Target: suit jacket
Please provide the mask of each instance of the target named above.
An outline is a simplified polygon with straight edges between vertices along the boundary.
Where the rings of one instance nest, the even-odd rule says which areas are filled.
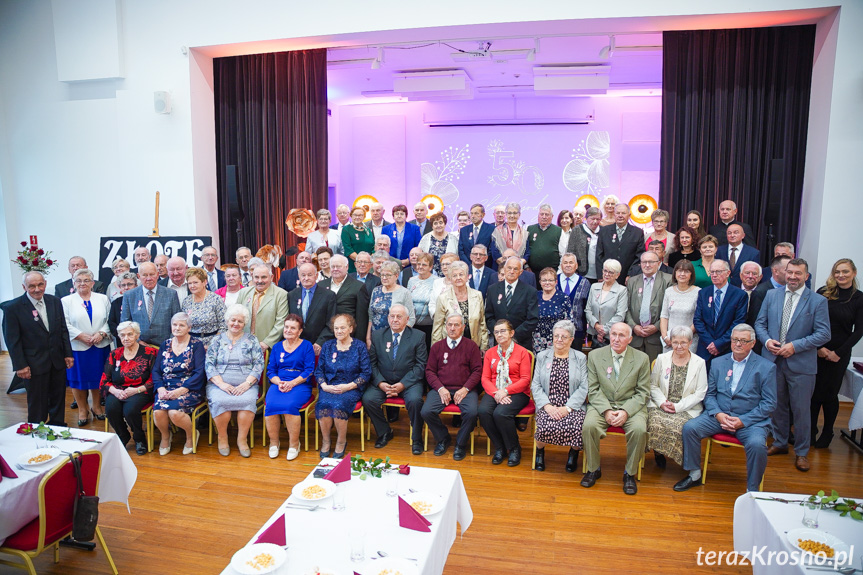
[[[762,276],[759,284],[763,284],[768,283],[772,289],[774,287],[771,280],[772,274],[770,265],[762,267]],[[806,287],[811,289],[811,280],[812,278],[810,274],[805,283]]]
[[[363,223],[368,230],[373,230],[373,222],[371,219]],[[383,217],[382,222],[381,232],[383,232],[383,228],[392,224],[394,223],[389,221],[388,221],[384,218]]]
[[[65,358],[73,358],[72,349],[61,300],[49,294],[42,296],[50,328],[46,329],[34,306],[25,293],[18,297],[3,304],[3,334],[12,363],[13,372],[29,367],[33,376],[47,373],[52,369],[66,369]]]
[[[470,259],[470,253],[475,244],[481,244],[486,246],[488,252],[489,258],[486,263],[487,267],[494,263],[496,264],[491,257],[492,234],[495,228],[493,224],[482,222],[478,237],[474,239],[474,226],[472,222],[459,231],[458,252],[459,258],[463,261],[470,267],[472,267],[472,263]]]
[[[416,219],[410,220],[407,222],[420,227],[421,235],[422,236],[433,231],[433,227],[431,223],[427,217],[423,225],[418,224]]]
[[[283,289],[271,284],[264,294],[259,304],[257,315],[255,321],[255,335],[259,341],[267,344],[270,348],[283,339],[284,321],[288,313],[288,294]],[[238,291],[237,303],[243,305],[252,313],[256,288],[252,286]],[[250,333],[251,320],[245,326],[245,332]]]
[[[708,416],[714,416],[720,412],[740,418],[745,427],[767,427],[771,425],[771,416],[777,404],[776,383],[776,367],[752,351],[747,359],[746,364],[733,396],[730,389],[732,380],[728,373],[732,371],[733,357],[730,353],[716,358],[711,364],[708,380],[708,387],[704,402],[704,409]]]
[[[391,343],[393,339],[391,327],[372,332],[372,345],[369,351],[372,373],[373,384],[376,386],[383,382],[393,384],[400,382],[407,388],[424,385],[425,369],[428,357],[428,351],[425,344],[425,335],[422,331],[407,327],[403,330],[395,359],[393,356]]]
[[[578,275],[583,276],[588,272],[589,266],[589,244],[591,240],[591,236],[585,231],[582,225],[572,227],[569,241],[567,245],[566,252],[575,254],[577,259],[578,265],[577,271]],[[597,266],[597,274],[601,278],[601,268]],[[598,250],[595,255],[598,256]]]
[[[352,276],[348,275],[345,279],[336,295],[335,304],[335,314],[347,314],[355,318],[357,324],[355,329],[353,335],[361,334],[360,339],[364,339],[368,322],[368,303],[362,308],[359,303],[361,292],[365,291],[362,283],[358,281]],[[331,291],[332,279],[330,278],[317,283],[318,287]],[[365,323],[361,324],[362,314],[365,318]],[[362,309],[366,310],[364,314],[361,313]]]
[[[756,322],[765,297],[768,292],[774,289],[772,282],[759,284],[752,293],[749,299],[749,305],[747,314],[746,323],[753,327],[754,327]],[[761,346],[760,341],[756,346],[757,353],[760,354]]]
[[[712,361],[713,357],[706,349],[713,342],[720,355],[728,353],[730,349],[730,343],[731,331],[734,326],[745,322],[748,302],[746,294],[738,288],[730,284],[721,303],[719,318],[714,318],[715,310],[713,304],[713,298],[715,291],[714,285],[699,290],[693,322],[699,337],[697,355],[708,361]]]
[[[649,400],[650,386],[650,362],[646,353],[627,347],[617,378],[613,372],[612,350],[610,346],[605,346],[590,352],[587,359],[587,369],[589,409],[594,409],[601,415],[609,410],[624,409],[630,418],[645,408]]]
[[[617,228],[615,224],[600,227],[598,234],[598,245],[596,253],[597,274],[599,278],[604,262],[608,259],[616,259],[621,265],[621,273],[617,280],[619,284],[624,284],[626,279],[626,273],[645,250],[642,230],[633,224],[627,224],[622,240],[618,241],[616,232]]]
[[[599,322],[605,328],[606,334],[605,341],[608,342],[608,335],[611,325],[621,321],[625,321],[628,307],[627,288],[618,284],[614,284],[607,297],[600,303],[603,282],[597,282],[591,285],[585,305],[585,315],[587,326],[587,332],[592,335],[596,335],[595,324]]]
[[[141,285],[124,293],[122,302],[121,321],[134,321],[138,323],[141,329],[140,340],[151,345],[160,346],[171,336],[171,328],[170,324],[172,316],[182,310],[176,291],[158,284],[155,288],[154,307],[151,321],[148,316],[145,298],[145,287]]]
[[[408,266],[403,268],[400,274],[399,284],[403,286],[403,287],[407,287],[410,280],[414,275],[413,267]]]
[[[469,315],[466,323],[470,331],[470,337],[479,347],[482,352],[488,348],[488,330],[485,323],[483,295],[477,290],[468,288],[468,305]],[[432,344],[446,338],[445,319],[449,313],[461,313],[453,286],[446,286],[437,300],[433,321]]]
[[[519,283],[524,283],[537,291],[537,285],[536,276],[530,269],[524,269],[521,273],[518,279]],[[499,271],[497,271],[489,278],[489,287],[501,281],[499,278]]]
[[[290,292],[300,286],[298,271],[297,267],[293,267],[285,270],[280,274],[278,286],[286,292]],[[253,287],[251,283],[249,287]]]
[[[742,225],[745,235],[743,243],[756,248],[755,236],[751,227],[749,224],[738,221],[735,219],[725,225],[721,220],[716,224],[710,226],[708,233],[716,237],[719,241],[720,245],[727,245],[727,227],[734,224]]]
[[[121,321],[121,314],[123,298],[120,297],[111,302],[111,306],[108,319],[108,325],[110,332],[114,338],[115,343],[120,347],[119,339],[117,331],[117,327]]]
[[[785,359],[789,370],[796,373],[813,375],[817,373],[817,349],[830,341],[831,333],[827,299],[804,286],[800,299],[790,319],[785,340],[793,344],[794,354]],[[785,299],[786,289],[775,289],[769,291],[766,295],[754,327],[759,340],[764,346],[761,356],[771,362],[775,362],[777,357],[767,349],[766,342],[770,339],[778,341],[780,332]]]
[[[533,347],[533,332],[538,324],[538,300],[535,289],[527,285],[519,279],[511,298],[511,305],[507,307],[505,295],[506,282],[502,281],[494,284],[489,287],[485,305],[485,313],[486,325],[489,331],[489,342],[495,341],[492,334],[496,321],[500,319],[508,319],[512,324],[515,330],[514,337],[517,343],[532,352]]]
[[[741,286],[740,274],[741,267],[744,262],[751,261],[760,264],[760,251],[750,245],[743,243],[739,248],[739,252],[736,258],[734,267],[731,271],[731,276],[728,282],[737,287]],[[730,263],[729,254],[729,245],[720,245],[717,249],[716,258]]]
[[[56,285],[54,296],[60,299],[70,294],[75,292],[72,279],[71,278]],[[107,288],[100,280],[96,280],[92,289],[94,293],[106,294]]]
[[[108,322],[111,304],[106,295],[102,294],[91,293],[90,302],[92,313],[92,321],[90,318],[84,305],[84,301],[78,293],[72,293],[61,300],[73,351],[85,351],[92,346],[75,339],[79,335],[83,333],[90,335],[101,332],[106,334],[110,333]],[[111,338],[103,338],[100,342],[94,345],[100,349],[111,344]]]
[[[586,410],[588,389],[587,370],[587,362],[585,354],[569,348],[568,369],[568,381],[569,397],[565,405],[574,410]],[[550,402],[548,397],[550,385],[551,364],[554,358],[554,350],[550,348],[537,353],[536,359],[534,371],[531,386],[531,390],[537,412]]]
[[[329,327],[329,322],[336,312],[336,294],[318,284],[315,288],[304,323],[304,327],[301,338],[311,343],[321,345],[327,341],[335,338]],[[289,313],[296,314],[302,317],[302,286],[291,291],[288,295]]]
[[[681,396],[681,400],[673,404],[677,413],[685,412],[692,418],[697,417],[703,410],[702,402],[708,389],[708,377],[706,364],[704,360],[696,355],[691,355]],[[651,375],[651,406],[657,408],[668,399],[673,350],[657,356]]]
[[[214,270],[216,274],[217,288],[218,289],[226,286],[225,275],[223,271],[216,267]],[[208,273],[206,269],[202,268],[206,274]],[[206,284],[208,291],[209,289],[209,283]]]
[[[480,282],[478,286],[474,283],[474,275],[475,269],[471,264],[470,269],[469,287],[475,289],[481,293],[484,299],[487,295],[487,292],[490,285],[497,282],[498,272],[493,270],[489,267],[487,265],[483,267]]]
[[[656,327],[657,332],[646,338],[652,343],[662,346],[660,326],[660,314],[666,289],[672,285],[672,278],[668,273],[656,272],[654,279],[649,307],[650,313],[650,323]],[[626,323],[633,327],[639,324],[639,317],[643,299],[644,275],[639,275],[630,278],[627,284],[627,303]],[[638,347],[643,344],[643,338],[634,334],[631,345]]]
[[[407,222],[404,227],[401,252],[397,253],[398,244],[397,239],[398,230],[394,223],[386,226],[382,229],[382,234],[390,237],[391,242],[389,252],[390,256],[399,260],[404,260],[408,259],[410,250],[418,245],[422,235],[418,226]]]

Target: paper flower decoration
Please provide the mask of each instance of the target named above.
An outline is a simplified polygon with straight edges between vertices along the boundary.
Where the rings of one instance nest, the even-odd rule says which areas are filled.
[[[563,182],[566,188],[573,192],[592,192],[602,188],[608,188],[610,181],[609,167],[610,145],[610,138],[607,131],[591,131],[581,145],[573,151],[573,159],[565,167],[563,173]]]
[[[305,238],[317,228],[317,222],[314,214],[311,210],[303,208],[295,208],[290,210],[285,222],[288,229],[300,237]]]

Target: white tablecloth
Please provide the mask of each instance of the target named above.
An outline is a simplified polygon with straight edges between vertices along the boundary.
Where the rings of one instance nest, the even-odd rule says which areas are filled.
[[[863,357],[853,357],[845,374],[839,393],[844,396],[851,398],[854,402],[854,406],[849,421],[849,430],[863,429],[863,375],[853,367],[853,362],[863,362]]]
[[[128,505],[128,497],[137,479],[137,470],[124,446],[120,442],[116,434],[75,428],[70,429],[73,436],[99,440],[103,443],[82,442],[72,439],[47,442],[27,436],[15,434],[20,424],[16,424],[0,431],[0,453],[18,475],[17,479],[3,478],[0,484],[0,543],[38,516],[38,488],[43,476],[55,466],[47,464],[40,467],[37,473],[14,468],[19,455],[38,448],[37,442],[54,446],[65,452],[96,450],[102,452],[102,463],[98,494],[101,502],[119,502]],[[64,463],[70,461],[65,455],[53,461]],[[53,427],[57,432],[67,428]]]
[[[303,575],[313,567],[327,568],[338,574],[351,574],[355,571],[362,575],[372,574],[376,562],[370,558],[364,563],[351,563],[350,558],[350,543],[348,535],[359,531],[365,533],[365,553],[367,558],[381,550],[393,557],[408,557],[418,559],[419,572],[423,575],[434,575],[442,573],[459,524],[463,533],[469,528],[473,515],[459,471],[412,467],[410,475],[399,475],[399,493],[405,495],[411,489],[436,493],[442,496],[445,502],[443,511],[427,518],[432,522],[430,534],[399,527],[397,498],[385,496],[385,480],[370,477],[364,482],[354,475],[350,481],[338,484],[338,488],[346,490],[347,510],[340,512],[331,511],[332,497],[324,501],[325,509],[314,512],[287,508],[282,505],[250,541],[251,544],[276,520],[286,513],[286,541],[289,547],[286,565],[276,572],[282,575]],[[237,575],[230,565],[222,573],[226,575]],[[324,463],[336,464],[337,460],[325,458]],[[299,501],[291,495],[285,503]]]
[[[752,553],[753,548],[767,548],[761,555],[765,561],[753,561],[753,575],[779,575],[806,574],[811,575],[815,573],[801,565],[778,565],[775,560],[770,564],[766,564],[770,551],[784,551],[789,553],[797,549],[788,542],[786,533],[802,527],[803,507],[796,503],[786,503],[757,499],[753,497],[773,497],[797,501],[807,499],[810,495],[757,492],[741,495],[735,502],[733,525],[734,550],[739,553],[744,551]],[[853,548],[853,566],[860,569],[860,556],[863,552],[863,523],[847,517],[841,517],[838,512],[821,510],[818,517],[819,530],[824,531],[838,538]],[[849,498],[860,499],[852,494]]]

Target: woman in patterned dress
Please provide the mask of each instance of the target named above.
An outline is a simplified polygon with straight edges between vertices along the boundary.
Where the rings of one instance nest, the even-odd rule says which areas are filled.
[[[559,321],[572,318],[572,304],[570,298],[557,288],[557,274],[553,268],[544,268],[539,275],[539,280],[541,291],[537,292],[539,312],[539,321],[533,335],[534,352],[538,353],[551,347],[552,341],[553,328]]]
[[[339,458],[343,457],[346,449],[346,437],[348,421],[361,398],[366,385],[371,380],[372,372],[367,348],[360,340],[353,338],[351,334],[356,326],[355,318],[347,314],[337,314],[332,321],[332,330],[336,338],[323,343],[315,376],[319,391],[315,412],[322,434],[320,457],[328,457],[331,452],[331,430],[335,426],[337,435],[334,457]]]
[[[703,408],[702,403],[707,391],[707,373],[705,361],[690,351],[693,333],[689,326],[679,325],[671,329],[670,335],[672,351],[658,355],[654,364],[651,377],[650,401],[648,405],[648,449],[653,449],[657,465],[665,469],[667,455],[680,464],[683,460],[682,428],[689,419],[699,416]]]
[[[409,318],[408,325],[412,327],[416,320],[413,302],[410,292],[405,288],[398,284],[399,264],[394,261],[385,261],[380,266],[380,276],[381,284],[375,287],[372,291],[369,303],[369,323],[366,336],[367,347],[371,348],[371,332],[388,327],[388,316],[391,306],[395,304],[404,305],[409,312]]]
[[[454,233],[445,231],[448,220],[446,215],[441,211],[428,218],[432,225],[432,231],[424,235],[420,241],[418,247],[425,252],[432,254],[434,261],[433,272],[437,275],[442,277],[440,257],[446,253],[458,254],[458,236]]]
[[[215,336],[225,330],[225,300],[207,289],[207,274],[202,268],[189,268],[185,275],[189,293],[181,303],[182,310],[189,316],[191,328],[190,335],[201,340],[206,349]]]
[[[248,434],[255,417],[259,392],[259,383],[264,367],[264,356],[258,339],[252,333],[244,333],[244,329],[250,318],[250,312],[243,304],[233,304],[225,314],[227,331],[220,334],[212,340],[206,355],[206,373],[208,380],[206,391],[210,414],[216,425],[218,436],[218,450],[221,456],[228,456],[230,452],[227,434],[227,428],[233,411],[237,413],[237,446],[242,457],[251,457],[251,452],[248,443]]]
[[[172,435],[169,430],[171,423],[184,430],[186,436],[183,455],[193,453],[193,429],[190,414],[203,398],[203,389],[205,381],[205,349],[201,340],[190,336],[190,318],[185,312],[177,312],[171,319],[172,336],[161,345],[152,371],[153,387],[156,394],[153,408],[155,423],[162,435],[159,450],[160,455],[167,455],[171,450]]]
[[[535,438],[537,446],[535,465],[537,471],[545,471],[545,445],[550,444],[570,447],[564,471],[571,473],[576,470],[579,453],[582,447],[582,427],[586,414],[586,402],[588,390],[586,356],[570,347],[576,332],[575,326],[569,319],[555,322],[552,332],[553,344],[551,348],[538,353],[531,388],[536,408],[536,427]]]
[[[679,325],[687,326],[695,334],[693,322],[698,295],[700,288],[694,285],[695,273],[692,263],[686,260],[680,260],[675,264],[672,276],[672,286],[665,291],[660,317],[660,328],[663,345],[663,352],[666,353],[672,350],[670,333],[673,328]],[[698,338],[697,334],[693,336],[690,350],[695,353],[698,343]]]

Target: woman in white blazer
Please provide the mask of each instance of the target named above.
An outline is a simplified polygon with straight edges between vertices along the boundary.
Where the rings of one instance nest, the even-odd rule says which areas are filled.
[[[670,333],[672,351],[658,355],[652,370],[651,381],[650,402],[648,406],[648,449],[653,449],[657,465],[661,468],[665,468],[667,455],[680,464],[683,460],[682,430],[685,423],[700,414],[703,409],[702,402],[708,389],[706,364],[704,360],[690,351],[690,345],[693,338],[693,331],[687,326],[680,325],[673,327]]]
[[[99,392],[101,377],[110,349],[111,338],[108,323],[110,311],[110,301],[106,295],[97,293],[92,290],[95,283],[92,271],[83,267],[73,274],[73,284],[76,291],[61,299],[73,352],[74,364],[72,368],[67,369],[67,380],[78,406],[78,426],[85,426],[90,420],[90,413],[98,420],[105,420],[104,410],[101,405]],[[93,404],[88,404],[88,391]]]
[[[449,271],[449,278],[452,284],[444,288],[436,303],[434,317],[432,333],[432,344],[446,338],[445,325],[446,317],[452,313],[459,313],[463,316],[467,329],[465,334],[479,346],[480,350],[484,352],[488,347],[488,331],[485,321],[485,308],[482,293],[468,286],[468,266],[463,262],[457,261],[450,264]]]

